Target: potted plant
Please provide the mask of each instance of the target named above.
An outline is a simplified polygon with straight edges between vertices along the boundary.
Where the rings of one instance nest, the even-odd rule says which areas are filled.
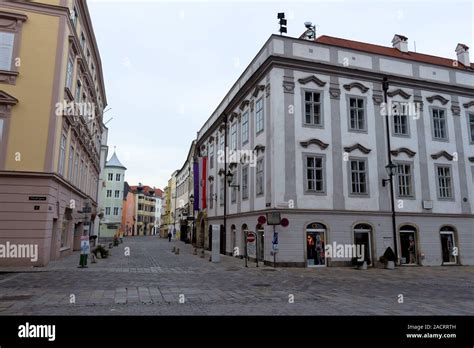
[[[391,247],[388,247],[383,255],[379,259],[379,261],[383,264],[385,269],[394,269],[395,267],[395,255]]]
[[[351,262],[353,266],[360,270],[367,270],[367,264],[366,260],[363,260],[361,261],[357,258],[355,257],[351,259]]]

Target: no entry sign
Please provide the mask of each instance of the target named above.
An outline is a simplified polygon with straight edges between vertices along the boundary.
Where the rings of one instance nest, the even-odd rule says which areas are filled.
[[[253,233],[249,233],[247,236],[247,241],[248,243],[252,243],[255,242],[255,234]]]

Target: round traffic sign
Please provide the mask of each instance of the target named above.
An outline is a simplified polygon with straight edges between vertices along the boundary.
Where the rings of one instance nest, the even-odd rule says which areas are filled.
[[[253,233],[249,233],[247,236],[247,242],[249,243],[253,243],[255,240],[255,234]]]

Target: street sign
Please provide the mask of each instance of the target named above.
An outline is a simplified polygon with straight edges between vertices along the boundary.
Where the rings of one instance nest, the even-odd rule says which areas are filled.
[[[249,233],[247,236],[247,243],[251,243],[255,242],[255,234],[253,233]]]
[[[280,225],[281,221],[281,216],[279,212],[272,212],[266,214],[267,224],[270,225]]]

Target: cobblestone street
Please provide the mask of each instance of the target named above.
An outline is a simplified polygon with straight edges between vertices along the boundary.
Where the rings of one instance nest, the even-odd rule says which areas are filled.
[[[209,254],[204,258],[194,255],[192,246],[175,241],[171,242],[157,237],[128,237],[120,246],[113,248],[109,258],[100,260],[84,269],[77,268],[79,257],[78,252],[59,261],[51,262],[48,267],[21,271],[2,269],[0,276],[0,313],[4,315],[226,315],[458,315],[474,315],[474,299],[471,292],[474,287],[474,267],[414,267],[398,268],[393,271],[381,269],[357,270],[348,268],[304,269],[275,269],[267,266],[256,268],[254,263],[249,263],[249,268],[245,268],[243,260],[226,256],[221,256],[221,262],[217,264],[209,262]],[[173,246],[181,248],[179,256],[171,252]],[[130,256],[124,256],[124,247],[130,247]],[[403,295],[403,303],[398,303],[399,295]],[[75,296],[75,303],[70,302]]]

